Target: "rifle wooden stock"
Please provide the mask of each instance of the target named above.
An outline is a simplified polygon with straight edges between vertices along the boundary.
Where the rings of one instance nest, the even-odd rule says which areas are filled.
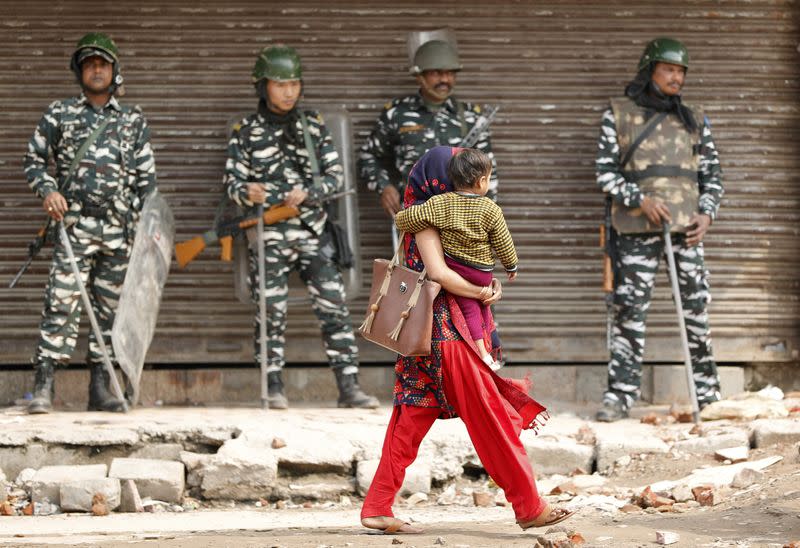
[[[219,238],[219,241],[221,248],[220,260],[227,262],[231,262],[233,258],[233,236],[229,236],[231,235]]]
[[[176,260],[180,268],[183,268],[203,251],[206,246],[205,240],[203,236],[197,236],[188,241],[180,242],[175,244],[175,252]]]
[[[603,256],[602,279],[602,290],[606,293],[610,293],[614,291],[613,282],[613,270],[611,260],[611,258],[608,253],[606,237],[606,229],[605,225],[600,225],[600,246],[604,251]]]
[[[238,218],[221,226],[216,230],[210,230],[200,236],[195,237],[187,241],[175,243],[175,254],[179,267],[183,268],[193,260],[210,244],[219,242],[221,247],[221,261],[231,261],[233,257],[233,236],[258,225],[258,216],[249,218]],[[277,203],[264,212],[263,219],[265,225],[270,225],[299,215],[299,208]]]

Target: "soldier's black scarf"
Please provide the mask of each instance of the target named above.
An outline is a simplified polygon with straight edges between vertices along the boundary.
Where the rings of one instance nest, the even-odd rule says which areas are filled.
[[[676,116],[689,133],[694,133],[699,127],[691,110],[682,104],[680,95],[669,96],[663,93],[652,81],[653,62],[651,64],[639,71],[637,75],[625,88],[625,95],[630,98],[639,106],[647,110],[647,120],[657,112],[667,112]]]
[[[281,148],[286,153],[285,145],[291,145],[295,149],[300,146],[304,146],[304,142],[300,120],[300,114],[297,108],[294,108],[286,114],[278,114],[269,109],[265,99],[259,99],[258,111],[266,120],[268,124],[279,126],[282,130]]]

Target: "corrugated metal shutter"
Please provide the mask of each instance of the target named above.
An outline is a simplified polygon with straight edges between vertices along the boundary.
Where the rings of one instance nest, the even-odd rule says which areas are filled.
[[[734,1],[546,2],[506,4],[354,1],[273,3],[257,1],[193,2],[94,3],[90,15],[84,2],[30,2],[1,4],[0,113],[0,275],[5,285],[24,258],[24,247],[44,217],[22,178],[21,159],[27,139],[49,101],[76,93],[67,65],[73,45],[85,31],[108,31],[120,45],[130,102],[142,105],[152,127],[161,189],[174,209],[181,240],[199,233],[208,227],[219,195],[229,118],[256,105],[248,76],[258,48],[280,40],[298,47],[306,69],[306,104],[346,108],[352,113],[355,145],[361,144],[387,99],[416,89],[406,70],[405,33],[451,25],[456,31],[465,69],[459,76],[458,97],[503,107],[492,131],[501,181],[501,200],[522,256],[522,273],[498,308],[502,333],[512,361],[597,362],[605,361],[605,318],[600,282],[597,228],[601,221],[603,200],[593,180],[593,161],[600,114],[609,96],[616,96],[631,77],[644,43],[656,35],[671,35],[686,41],[692,56],[685,100],[702,104],[711,119],[723,163],[727,192],[720,216],[707,239],[707,261],[712,274],[711,322],[719,361],[796,361],[798,344],[798,243],[800,154],[797,3],[771,0]],[[251,310],[234,299],[230,267],[207,252],[187,269],[171,274],[149,362],[250,362]],[[49,258],[45,252],[15,290],[0,289],[2,363],[23,363],[32,353]],[[665,276],[661,276],[648,327],[648,359],[679,360],[676,328]],[[323,360],[316,321],[306,304],[290,310],[288,356],[290,360]],[[388,225],[372,196],[362,189],[359,196],[364,258],[389,254]],[[362,344],[364,360],[389,358],[381,350]],[[362,295],[350,307],[360,317],[366,302]]]

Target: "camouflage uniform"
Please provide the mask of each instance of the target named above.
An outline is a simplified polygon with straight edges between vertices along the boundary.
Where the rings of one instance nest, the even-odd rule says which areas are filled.
[[[660,258],[664,253],[664,242],[660,233],[642,234],[617,234],[617,252],[615,260],[614,322],[607,391],[603,401],[612,404],[619,403],[627,410],[640,395],[641,369],[645,338],[645,323]],[[713,356],[708,324],[707,304],[711,301],[708,283],[708,273],[705,267],[703,245],[686,246],[684,233],[672,233],[672,240],[698,400],[702,404],[719,400],[719,381]],[[635,208],[640,206],[644,194],[637,183],[627,180],[620,170],[620,148],[614,111],[610,108],[603,113],[596,161],[597,181],[603,191],[613,198],[615,205]],[[720,163],[707,118],[703,118],[697,150],[699,154],[697,183],[699,196],[696,211],[709,215],[713,221],[716,216],[723,193]],[[658,130],[649,137],[646,142],[658,142]]]
[[[286,194],[297,186],[309,193],[306,201],[299,206],[300,216],[265,227],[263,238],[265,242],[265,279],[268,323],[268,373],[280,371],[285,364],[284,352],[289,272],[293,269],[298,271],[310,294],[313,308],[320,322],[326,353],[331,367],[345,375],[355,374],[358,369],[358,352],[345,299],[344,286],[340,272],[331,259],[320,252],[320,239],[326,219],[324,208],[318,204],[322,199],[342,190],[343,169],[331,137],[320,115],[312,111],[305,111],[309,133],[316,147],[321,175],[321,185],[315,187],[307,151],[302,139],[302,124],[298,116],[291,127],[296,133],[296,144],[286,138],[282,125],[269,123],[261,114],[250,115],[236,125],[229,143],[224,182],[229,197],[253,216],[257,214],[256,205],[247,198],[247,182],[265,184],[267,197],[265,207],[282,203]],[[251,248],[250,269],[253,298],[257,303],[258,279],[257,254]],[[260,354],[259,317],[256,313],[254,345],[256,359]]]
[[[95,108],[82,96],[52,103],[44,114],[30,141],[24,160],[25,173],[32,191],[41,199],[59,189],[80,146],[93,130],[109,116],[112,120],[91,146],[79,164],[70,184],[62,192],[71,207],[63,220],[107,348],[113,353],[110,334],[134,236],[134,231],[146,194],[156,188],[155,164],[150,144],[150,133],[141,109],[121,106],[113,96],[103,108]],[[66,364],[75,348],[82,303],[76,280],[62,243],[56,240],[40,328],[40,337],[34,358],[35,365],[46,360]],[[90,330],[87,364],[102,364],[102,354],[94,333]],[[46,172],[51,150],[55,164],[55,178]]]
[[[479,119],[482,109],[477,105],[459,102],[451,96],[439,107],[432,107],[417,93],[396,99],[386,104],[374,129],[361,149],[358,165],[360,175],[367,184],[369,189],[381,193],[387,185],[394,184],[398,189],[402,200],[405,185],[412,167],[425,152],[438,145],[457,146]],[[491,157],[493,169],[487,196],[495,201],[498,184],[496,162],[491,149],[489,131],[482,133],[474,147]]]

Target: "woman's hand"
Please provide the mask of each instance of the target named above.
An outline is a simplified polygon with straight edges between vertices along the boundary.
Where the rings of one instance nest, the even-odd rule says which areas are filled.
[[[491,284],[486,287],[490,289],[487,292],[488,297],[481,299],[483,304],[488,306],[494,304],[502,298],[502,286],[500,282],[497,278],[493,278]]]

